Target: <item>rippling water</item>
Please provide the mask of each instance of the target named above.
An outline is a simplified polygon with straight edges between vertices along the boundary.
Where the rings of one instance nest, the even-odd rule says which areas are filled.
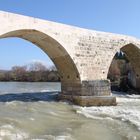
[[[23,83],[13,82],[7,83],[2,81],[0,84],[0,140],[140,140],[140,96],[136,95],[126,95],[116,94],[112,95],[117,97],[118,106],[102,107],[81,107],[73,105],[69,105],[68,103],[60,102],[55,101],[57,93],[56,91],[61,91],[60,87],[60,83]]]

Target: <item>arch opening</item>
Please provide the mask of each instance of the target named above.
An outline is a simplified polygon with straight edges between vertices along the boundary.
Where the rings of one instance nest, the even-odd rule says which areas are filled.
[[[120,51],[116,53],[112,60],[111,64],[109,69],[107,78],[111,81],[111,89],[114,90],[128,92],[134,90],[134,91],[139,91],[140,89],[140,76],[139,78],[140,72],[140,49],[136,46],[133,44],[128,44],[119,49],[121,50]],[[136,93],[138,92],[134,92]]]
[[[73,86],[76,87],[80,86],[81,82],[80,81],[80,75],[75,64],[74,63],[71,57],[67,51],[58,41],[46,34],[42,32],[32,29],[26,29],[28,30],[23,29],[25,30],[19,30],[11,31],[7,33],[0,35],[0,39],[4,38],[8,38],[15,37],[23,39],[28,41],[32,43],[44,51],[50,58],[55,65],[57,69],[60,76],[61,84],[61,88],[62,92],[72,91],[74,90]]]
[[[11,37],[13,38],[5,38],[0,40],[0,53],[1,51],[0,57],[1,61],[0,62],[0,81],[7,82],[7,81],[16,82],[60,82],[60,77],[56,68],[54,64],[44,52],[38,47],[28,41],[21,39]]]

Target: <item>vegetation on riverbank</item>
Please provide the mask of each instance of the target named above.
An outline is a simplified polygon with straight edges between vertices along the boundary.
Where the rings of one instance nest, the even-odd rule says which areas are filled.
[[[27,65],[23,66],[14,66],[9,70],[0,70],[0,81],[11,81],[32,82],[56,82],[60,81],[59,75],[57,69],[53,66],[49,68],[48,68],[43,64],[40,62],[34,62]]]

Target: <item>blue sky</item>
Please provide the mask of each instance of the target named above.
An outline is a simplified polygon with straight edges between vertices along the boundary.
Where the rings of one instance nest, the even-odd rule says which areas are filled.
[[[97,30],[102,31],[117,33],[131,35],[140,38],[140,0],[21,0],[0,0],[0,10],[31,16],[62,23],[73,25],[85,28]],[[49,65],[53,65],[50,60],[44,52],[43,52],[37,47],[26,41],[20,39],[12,38],[6,39],[0,39],[0,68],[7,69],[14,65],[23,65],[28,63],[34,60],[39,60],[44,62]],[[21,52],[27,52],[25,57],[25,53]]]

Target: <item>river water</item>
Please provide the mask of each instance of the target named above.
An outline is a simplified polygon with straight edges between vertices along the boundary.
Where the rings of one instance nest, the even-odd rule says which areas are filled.
[[[117,97],[118,106],[102,107],[83,107],[72,105],[67,104],[69,103],[59,102],[55,101],[57,91],[61,91],[60,83],[33,83],[11,82],[0,82],[0,140],[140,140],[140,95],[131,95],[116,93],[112,95]]]

